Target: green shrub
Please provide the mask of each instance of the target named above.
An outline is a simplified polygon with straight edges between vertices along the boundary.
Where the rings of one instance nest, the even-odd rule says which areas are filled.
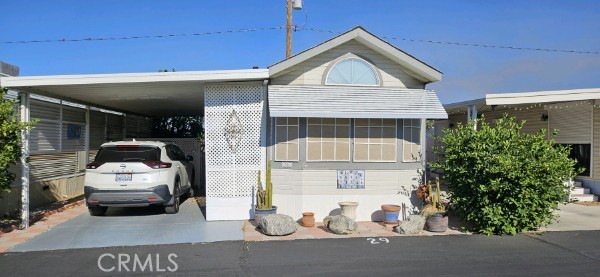
[[[10,192],[11,185],[15,178],[15,174],[9,170],[9,165],[15,165],[21,156],[21,143],[20,132],[25,129],[32,128],[35,121],[27,123],[22,123],[18,121],[18,116],[16,113],[14,108],[16,101],[11,100],[6,98],[7,90],[0,87],[0,192]]]
[[[466,125],[458,124],[457,128],[444,130],[445,135],[436,138],[442,143],[443,147],[434,149],[440,159],[430,164],[433,169],[441,169],[451,195],[451,200],[458,214],[465,220],[473,225],[476,231],[489,235],[496,234],[514,234],[546,225],[554,219],[553,211],[557,209],[559,203],[565,200],[569,192],[562,183],[579,173],[574,167],[576,162],[568,157],[570,148],[554,144],[554,139],[546,140],[547,133],[544,129],[537,134],[525,134],[521,132],[524,122],[519,123],[513,118],[508,118],[506,114],[492,126],[483,119],[477,120],[481,128],[475,132],[473,122]]]

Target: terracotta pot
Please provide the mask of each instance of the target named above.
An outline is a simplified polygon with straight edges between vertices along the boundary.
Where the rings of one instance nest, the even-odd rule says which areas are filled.
[[[382,205],[381,208],[383,210],[384,214],[384,223],[389,224],[393,224],[398,223],[399,214],[401,209],[401,206],[397,205],[387,204],[386,205]]]
[[[315,222],[314,213],[312,212],[305,212],[301,214],[303,215],[303,216],[301,220],[302,226],[307,227],[313,227],[315,226]]]

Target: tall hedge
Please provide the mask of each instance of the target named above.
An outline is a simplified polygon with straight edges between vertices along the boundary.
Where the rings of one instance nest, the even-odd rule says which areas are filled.
[[[544,129],[537,134],[526,134],[522,132],[524,122],[518,123],[515,118],[510,118],[506,115],[494,124],[486,123],[484,119],[478,119],[479,130],[475,130],[472,122],[466,125],[459,124],[453,129],[446,129],[443,136],[436,137],[444,147],[433,149],[440,159],[429,165],[434,169],[443,170],[443,179],[447,182],[452,202],[460,216],[475,227],[476,231],[489,235],[496,234],[514,234],[546,225],[554,219],[553,211],[558,208],[558,204],[566,199],[568,191],[562,183],[579,173],[574,168],[576,162],[568,157],[570,151],[569,147],[556,145],[552,137],[547,140],[547,133]]]
[[[15,174],[9,170],[9,165],[15,165],[21,156],[21,140],[20,136],[21,130],[31,128],[35,122],[23,123],[19,122],[18,114],[16,114],[15,108],[16,101],[7,98],[7,90],[0,87],[0,192],[6,192],[10,191],[11,185],[15,178]]]

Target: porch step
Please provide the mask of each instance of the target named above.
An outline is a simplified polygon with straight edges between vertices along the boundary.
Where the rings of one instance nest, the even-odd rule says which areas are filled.
[[[570,193],[571,195],[586,194],[590,194],[590,190],[589,188],[581,187],[573,187]]]
[[[564,182],[563,185],[566,186],[581,187],[582,187],[582,182],[576,181],[572,182]]]
[[[570,197],[572,200],[583,201],[598,201],[598,196],[591,194],[571,194]]]

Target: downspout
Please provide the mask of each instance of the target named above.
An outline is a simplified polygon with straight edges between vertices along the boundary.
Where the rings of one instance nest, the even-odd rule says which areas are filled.
[[[261,125],[261,129],[264,130],[261,134],[261,144],[263,148],[261,152],[262,157],[261,166],[263,174],[261,174],[261,182],[266,185],[266,172],[267,162],[270,158],[271,154],[271,147],[269,147],[270,144],[272,128],[269,128],[270,125],[268,124],[270,116],[269,117],[268,100],[268,84],[269,80],[263,80],[262,88],[263,86],[263,113]]]

